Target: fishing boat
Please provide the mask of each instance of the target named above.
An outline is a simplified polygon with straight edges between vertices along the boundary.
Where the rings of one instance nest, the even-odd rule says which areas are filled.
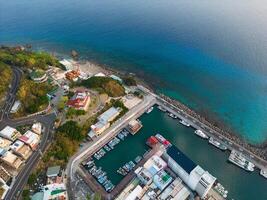
[[[148,114],[152,112],[154,108],[153,106],[149,108],[146,112]]]
[[[195,130],[195,134],[204,139],[208,139],[208,137],[203,131],[199,130]]]
[[[190,127],[190,124],[187,122],[183,120],[180,120],[179,123],[187,127]]]
[[[134,160],[137,165],[142,159],[142,156],[137,156]]]
[[[227,148],[226,145],[223,144],[211,137],[210,136],[209,143],[218,148],[224,151],[228,149]]]
[[[159,105],[157,108],[162,111],[164,112],[168,111],[166,109]]]
[[[260,171],[260,175],[261,175],[265,178],[267,178],[267,170],[265,170],[261,169]]]
[[[254,171],[254,169],[255,165],[251,162],[246,159],[242,154],[234,150],[233,149],[228,159],[230,162],[240,167],[241,168],[245,169],[247,171]]]
[[[177,116],[172,113],[168,113],[168,116],[174,119],[177,119],[179,117]]]

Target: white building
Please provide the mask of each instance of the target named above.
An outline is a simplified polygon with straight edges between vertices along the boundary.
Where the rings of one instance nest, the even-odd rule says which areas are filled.
[[[120,113],[120,110],[114,107],[112,107],[110,108],[99,116],[98,117],[98,121],[105,122],[103,123],[107,122],[110,122],[116,118]]]
[[[16,130],[16,129],[9,126],[6,126],[5,128],[0,131],[0,136],[4,138],[8,139],[12,141],[14,141],[19,137],[21,136],[20,132]]]
[[[42,125],[39,121],[38,123],[34,123],[32,126],[32,131],[39,135],[41,134],[42,130]]]
[[[167,161],[169,167],[182,179],[191,190],[196,191],[201,198],[204,198],[211,188],[217,179],[214,177],[208,172],[204,170],[199,166],[197,165],[182,152],[176,147],[173,144],[172,146],[168,148],[166,152],[163,155],[164,157]]]

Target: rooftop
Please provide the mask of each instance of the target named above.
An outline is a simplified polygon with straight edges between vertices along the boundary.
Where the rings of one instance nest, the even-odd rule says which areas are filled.
[[[59,174],[60,170],[60,166],[52,166],[54,167],[49,167],[47,170],[46,176],[47,174],[48,178],[50,176],[54,176]]]
[[[167,149],[167,154],[174,160],[189,174],[190,174],[190,173],[197,165],[181,151],[175,146],[173,145]]]
[[[5,127],[5,128],[0,131],[0,135],[8,139],[13,140],[14,140],[14,136],[19,134],[19,133],[15,128],[8,126]]]
[[[108,122],[112,121],[114,117],[116,117],[120,113],[118,109],[114,107],[112,107],[110,108],[99,116],[98,119],[100,121]]]
[[[9,147],[12,142],[10,140],[0,137],[0,148],[9,148]]]

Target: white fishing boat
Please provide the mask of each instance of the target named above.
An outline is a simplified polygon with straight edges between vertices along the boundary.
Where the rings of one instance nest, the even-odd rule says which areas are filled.
[[[195,134],[199,136],[204,139],[208,139],[208,137],[203,131],[199,130],[195,130]]]

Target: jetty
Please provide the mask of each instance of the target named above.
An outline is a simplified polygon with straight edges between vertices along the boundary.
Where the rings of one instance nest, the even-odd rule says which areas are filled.
[[[230,152],[233,150],[242,153],[246,160],[253,163],[255,166],[261,170],[267,168],[267,164],[266,155],[261,151],[257,148],[251,146],[244,142],[240,139],[225,131],[215,126],[209,122],[203,117],[193,111],[184,105],[177,101],[163,95],[159,95],[154,94],[157,100],[156,104],[162,109],[177,116],[181,120],[190,122],[191,127],[197,130],[202,130],[209,138],[211,137],[215,139],[226,147]]]

